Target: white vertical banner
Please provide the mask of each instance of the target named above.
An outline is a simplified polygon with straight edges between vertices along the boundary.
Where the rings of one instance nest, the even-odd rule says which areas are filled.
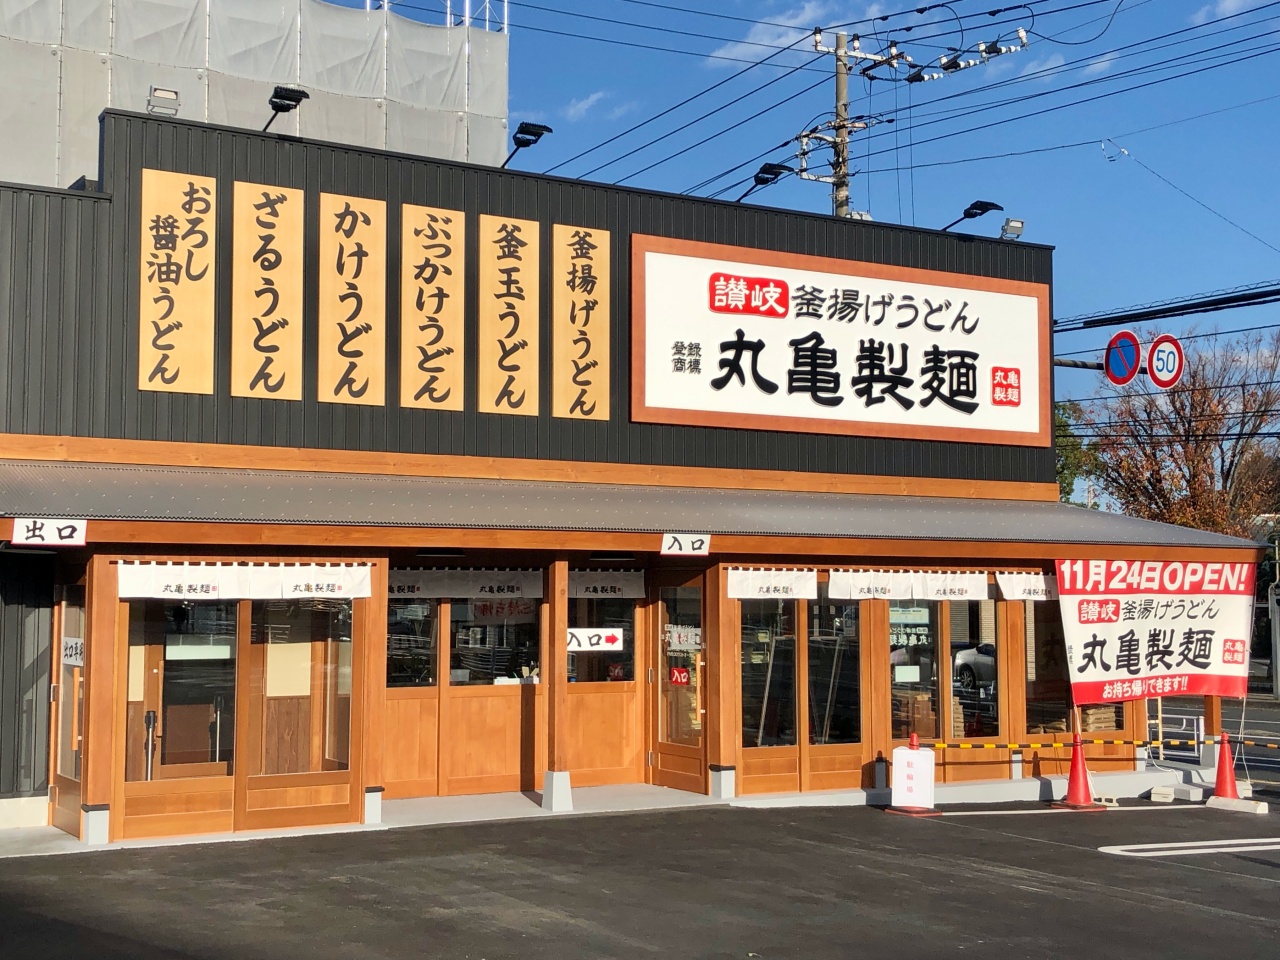
[[[727,580],[727,593],[730,598],[741,599],[817,599],[817,570],[782,570],[739,568],[729,568]]]

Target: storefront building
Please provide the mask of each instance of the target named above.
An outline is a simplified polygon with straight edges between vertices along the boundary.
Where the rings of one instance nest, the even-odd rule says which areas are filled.
[[[568,809],[574,787],[642,782],[717,796],[876,787],[901,742],[1069,742],[1071,706],[1061,622],[1045,588],[1057,558],[1256,562],[1255,544],[1057,503],[1050,396],[1051,251],[1046,247],[703,201],[110,111],[103,115],[101,193],[0,186],[0,541],[0,821],[49,822],[88,841],[378,820],[383,799],[542,790],[550,808]],[[1065,772],[1069,750],[939,750],[941,781],[989,781]],[[1083,729],[1132,740],[1145,733],[1141,704],[1082,709]],[[1093,769],[1133,769],[1133,746],[1090,747]]]

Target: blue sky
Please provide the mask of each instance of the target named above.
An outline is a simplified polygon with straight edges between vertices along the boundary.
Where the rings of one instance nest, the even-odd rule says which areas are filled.
[[[1006,209],[956,228],[994,236],[1005,214],[1026,220],[1025,240],[1055,245],[1055,316],[1063,318],[1280,277],[1280,194],[1275,186],[1280,129],[1280,3],[1267,0],[1122,0],[1037,0],[990,18],[986,11],[1015,5],[987,0],[955,0],[923,14],[898,15],[923,3],[798,0],[511,0],[510,119],[545,121],[555,132],[512,162],[516,168],[679,192],[749,160],[741,170],[695,192],[706,195],[751,175],[763,160],[793,163],[795,133],[832,115],[832,58],[813,54],[810,31],[851,21],[867,51],[881,51],[891,38],[918,62],[935,61],[952,45],[972,50],[979,41],[1015,44],[1018,25],[1033,31],[1028,48],[934,82],[911,84],[851,79],[851,113],[887,119],[854,138],[853,204],[880,221],[941,227],[975,199],[993,200]],[[830,210],[828,185],[789,178],[752,196],[752,202],[805,211]],[[1273,323],[1274,306],[1172,322],[1171,331]],[[1058,397],[1088,396],[1097,385],[1097,374],[1058,371]],[[1057,353],[1102,347],[1110,331],[1060,335]],[[723,86],[631,133],[626,129],[723,80]],[[413,7],[443,6],[442,0],[413,0],[393,6],[405,15],[427,17]],[[575,156],[620,133],[618,140],[575,160]]]

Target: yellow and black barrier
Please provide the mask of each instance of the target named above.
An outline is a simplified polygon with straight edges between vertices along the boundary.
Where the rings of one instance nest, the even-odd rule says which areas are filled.
[[[1015,750],[1069,748],[1073,746],[1072,741],[1054,741],[1018,743],[957,742],[923,742],[919,745],[923,748],[938,750],[950,749],[971,750]],[[1184,746],[1192,747],[1204,744],[1218,744],[1217,738],[1192,739],[1144,740],[1082,738],[1081,745],[1097,745],[1151,747],[1161,746],[1172,747]],[[1266,747],[1270,749],[1280,749],[1280,744],[1264,744],[1246,740],[1232,740],[1236,744]]]

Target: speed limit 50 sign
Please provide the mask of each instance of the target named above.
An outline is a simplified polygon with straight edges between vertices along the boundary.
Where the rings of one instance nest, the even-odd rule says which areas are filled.
[[[1155,386],[1161,389],[1168,389],[1176,385],[1182,377],[1185,369],[1185,354],[1182,346],[1175,336],[1164,334],[1155,339],[1148,351],[1147,360],[1147,369],[1148,377]]]

